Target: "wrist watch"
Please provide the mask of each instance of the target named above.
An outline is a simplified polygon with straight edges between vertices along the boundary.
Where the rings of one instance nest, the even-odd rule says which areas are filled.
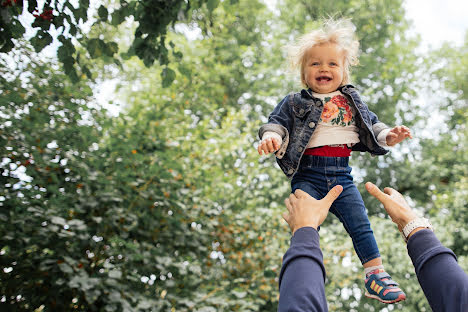
[[[424,218],[416,218],[408,223],[403,229],[402,231],[402,235],[406,243],[408,241],[408,237],[409,235],[414,229],[419,228],[427,228],[433,231],[433,227],[431,223],[428,219]]]

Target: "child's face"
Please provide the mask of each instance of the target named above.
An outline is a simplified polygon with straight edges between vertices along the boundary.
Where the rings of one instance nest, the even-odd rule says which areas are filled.
[[[312,89],[314,92],[323,94],[332,92],[337,90],[342,83],[344,74],[344,57],[343,53],[336,44],[330,43],[315,46],[308,51],[304,71],[305,77],[308,87]]]

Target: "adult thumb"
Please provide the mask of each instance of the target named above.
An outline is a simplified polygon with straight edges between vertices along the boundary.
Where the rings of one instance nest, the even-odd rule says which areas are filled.
[[[328,204],[330,205],[336,200],[343,190],[343,187],[340,185],[336,185],[335,187],[331,189],[328,193],[322,200],[323,200]]]
[[[387,200],[388,196],[388,195],[382,192],[377,186],[370,182],[367,182],[365,185],[366,189],[368,192],[382,203],[383,203]]]

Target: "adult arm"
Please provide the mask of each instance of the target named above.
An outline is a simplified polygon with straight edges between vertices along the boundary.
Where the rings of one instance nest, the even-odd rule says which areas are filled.
[[[422,229],[413,234],[409,239],[407,245],[409,255],[414,265],[418,280],[433,311],[437,311],[464,312],[468,311],[468,276],[457,263],[457,259],[453,251],[443,246],[432,231],[427,229]]]
[[[301,190],[297,190],[284,201],[289,212],[283,213],[283,217],[289,225],[293,234],[290,247],[283,258],[283,263],[279,279],[280,296],[279,300],[278,311],[301,312],[328,311],[325,293],[325,269],[323,263],[323,256],[320,249],[318,233],[316,229],[322,224],[328,213],[330,206],[343,190],[342,186],[338,185],[331,189],[327,195],[321,200],[317,200]]]
[[[278,311],[298,311],[310,312],[317,311],[328,311],[325,293],[325,280],[326,274],[323,262],[323,257],[319,243],[319,235],[316,229],[312,227],[302,227],[296,231],[291,239],[291,243],[290,247],[284,256],[279,279],[279,284],[280,296],[279,300]]]
[[[414,265],[418,280],[433,311],[462,312],[468,311],[468,276],[457,263],[455,254],[449,249],[443,246],[432,231],[423,227],[419,227],[409,233],[407,245],[408,253]],[[367,191],[381,202],[388,214],[401,232],[409,222],[418,218],[417,216],[400,193],[391,188],[385,188],[383,192],[372,183],[367,182],[366,187]]]

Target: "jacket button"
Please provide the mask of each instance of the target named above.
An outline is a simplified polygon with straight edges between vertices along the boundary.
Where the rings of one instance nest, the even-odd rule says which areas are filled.
[[[302,147],[298,147],[297,151],[298,149],[298,152],[302,152],[303,150],[303,148]]]
[[[304,109],[300,109],[299,112],[301,114],[305,113],[304,112]]]
[[[315,127],[315,123],[314,122],[310,122],[309,125],[310,128],[314,128]]]
[[[322,101],[321,100],[317,100],[316,103],[318,105],[322,105]]]
[[[293,174],[294,170],[293,169],[289,169],[288,172],[288,174]]]

